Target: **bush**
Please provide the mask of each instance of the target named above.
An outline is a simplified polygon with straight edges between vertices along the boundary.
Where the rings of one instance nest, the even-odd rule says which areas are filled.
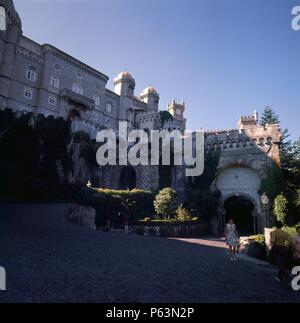
[[[192,217],[190,213],[187,209],[183,208],[183,207],[181,204],[176,211],[176,220],[179,221],[187,221],[191,220]]]
[[[250,237],[250,240],[254,240],[254,243],[250,243],[249,247],[248,248],[248,255],[252,257],[264,260],[266,260],[267,256],[266,246],[265,241],[265,236],[262,234],[261,234],[254,236]]]
[[[155,199],[154,202],[154,207],[157,214],[157,215],[162,216],[166,219],[170,219],[169,218],[174,216],[177,209],[179,205],[179,201],[178,200],[176,191],[170,188],[164,188],[157,194]]]
[[[286,223],[286,218],[288,210],[288,202],[285,196],[281,194],[276,197],[274,203],[274,213],[276,216],[277,220],[283,222],[281,223]]]
[[[296,236],[297,232],[296,231],[296,226],[294,227],[290,227],[286,226],[282,229],[285,231],[292,237]]]
[[[255,241],[256,245],[262,247],[264,247],[265,249],[266,245],[265,236],[262,234],[258,234],[260,235],[251,236],[250,239]]]
[[[153,214],[153,203],[154,197],[152,193],[148,191],[138,190],[127,191],[120,190],[96,189],[84,187],[85,188],[77,188],[74,195],[75,201],[79,204],[87,206],[93,206],[96,210],[96,225],[101,226],[105,225],[106,221],[111,220],[112,224],[119,225],[123,224],[125,220],[132,221],[145,218]]]

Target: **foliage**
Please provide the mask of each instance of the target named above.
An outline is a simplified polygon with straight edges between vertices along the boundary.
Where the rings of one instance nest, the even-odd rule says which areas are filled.
[[[67,145],[69,141],[69,123],[61,119],[47,118],[40,115],[36,116],[29,114],[18,116],[10,110],[0,111],[0,149],[6,153],[0,155],[0,197],[6,200],[9,199],[16,201],[39,200],[37,201],[64,199],[69,199],[71,192],[70,186],[61,182],[57,172],[57,161],[59,160],[64,169],[68,169],[69,159],[67,151]]]
[[[219,164],[220,152],[217,150],[210,149],[205,151],[205,167],[204,172],[201,176],[191,179],[188,190],[189,194],[190,202],[190,209],[197,215],[202,215],[207,218],[213,216],[217,210],[220,197],[220,193],[218,190],[211,192],[211,186],[216,176],[218,164]]]
[[[296,236],[297,232],[296,231],[296,227],[298,226],[288,227],[290,226],[286,226],[282,229],[285,231],[292,237]]]
[[[192,216],[190,212],[185,208],[181,205],[177,208],[176,213],[176,220],[179,221],[188,221],[192,219]]]
[[[219,150],[210,149],[205,151],[205,161],[204,165],[205,165],[204,171],[202,175],[194,178],[193,177],[190,183],[190,187],[191,189],[202,190],[209,190],[216,176],[218,164],[219,164],[220,152]]]
[[[267,255],[266,248],[265,236],[262,234],[258,234],[260,235],[251,236],[249,239],[255,242],[250,244],[248,248],[248,255],[255,258],[262,259],[266,260]]]
[[[269,106],[265,107],[265,108],[261,117],[260,124],[262,126],[266,126],[266,124],[280,124],[279,117],[273,109],[273,108]]]
[[[168,121],[171,120],[173,120],[173,117],[171,113],[166,110],[162,110],[164,111],[160,111],[160,115],[161,123],[163,124]]]
[[[161,190],[160,191],[155,198],[154,203],[154,207],[157,214],[157,215],[162,216],[167,219],[174,216],[179,204],[176,191],[170,188],[165,188]]]
[[[280,129],[282,136],[279,144],[281,177],[277,171],[269,174],[267,182],[263,180],[262,185],[261,191],[266,191],[272,203],[278,193],[283,191],[289,203],[289,215],[290,221],[294,223],[300,220],[300,208],[298,203],[299,197],[297,192],[300,188],[300,139],[294,143],[289,139],[290,135],[287,129],[284,130]],[[280,118],[271,107],[266,107],[260,122],[264,127],[267,123],[272,124],[276,123],[276,124],[280,125]]]
[[[275,165],[273,164],[269,166],[268,165],[265,171],[266,177],[261,180],[261,186],[259,192],[261,196],[264,192],[268,196],[270,200],[270,204],[273,205],[275,199],[277,195],[278,195],[283,191],[284,187],[284,182],[281,169]]]
[[[286,219],[288,210],[288,202],[285,196],[281,194],[275,198],[274,205],[274,213],[276,216],[278,221],[282,221],[280,222],[286,223]]]
[[[254,240],[257,245],[265,247],[265,243],[266,243],[265,239],[265,235],[263,234],[257,234],[259,235],[252,236],[248,239],[253,240]]]
[[[141,190],[120,190],[98,189],[83,187],[85,188],[77,188],[74,193],[75,201],[79,204],[87,206],[91,206],[95,208],[97,212],[96,219],[96,223],[97,227],[105,225],[108,220],[117,225],[122,224],[124,220],[133,221],[144,218],[153,214],[153,203],[154,197],[152,192]]]

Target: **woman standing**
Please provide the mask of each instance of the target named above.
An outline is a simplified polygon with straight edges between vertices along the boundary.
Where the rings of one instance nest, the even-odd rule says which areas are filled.
[[[232,262],[236,262],[237,261],[236,254],[238,252],[239,242],[239,237],[233,218],[230,218],[229,221],[230,222],[226,224],[225,231],[225,236],[226,242],[229,247],[230,255],[230,259]]]
[[[297,234],[293,241],[293,257],[297,264],[298,265],[300,265],[300,227],[299,225],[296,229]]]

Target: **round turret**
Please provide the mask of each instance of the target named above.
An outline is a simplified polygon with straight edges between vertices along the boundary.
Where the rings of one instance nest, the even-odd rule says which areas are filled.
[[[115,79],[114,80],[115,83],[125,79],[131,80],[131,81],[135,82],[135,80],[129,72],[125,71],[124,71],[120,73],[119,73]]]
[[[125,71],[119,73],[116,78],[114,78],[115,93],[119,94],[117,95],[133,97],[134,95],[135,84],[135,80],[129,72]]]
[[[158,95],[158,91],[153,87],[150,86],[146,88],[141,92],[141,97],[145,96],[149,94],[153,94]]]

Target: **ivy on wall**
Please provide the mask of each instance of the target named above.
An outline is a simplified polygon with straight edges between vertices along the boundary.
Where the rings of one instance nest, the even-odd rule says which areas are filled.
[[[204,172],[200,177],[191,178],[188,189],[188,193],[190,201],[190,207],[197,216],[208,218],[214,215],[217,209],[219,200],[221,195],[219,191],[211,192],[211,186],[216,176],[218,164],[219,164],[220,152],[219,150],[214,150],[210,149],[205,151],[205,165]]]
[[[2,152],[0,156],[0,196],[2,199],[21,200],[48,200],[66,197],[69,193],[70,189],[66,183],[61,183],[58,175],[56,161],[60,160],[65,172],[70,166],[70,157],[67,152],[67,145],[70,141],[70,124],[62,119],[46,118],[42,116],[33,117],[31,113],[18,117],[10,110],[0,111],[0,148]]]

